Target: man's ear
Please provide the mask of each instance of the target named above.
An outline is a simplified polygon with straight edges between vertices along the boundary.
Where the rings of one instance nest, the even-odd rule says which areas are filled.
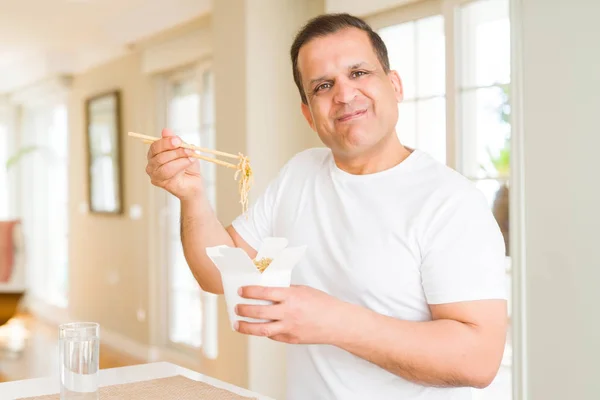
[[[399,102],[400,104],[403,100],[403,90],[402,81],[398,73],[394,70],[389,70],[391,71],[387,74],[394,88],[395,93],[398,104]]]
[[[301,105],[301,110],[304,116],[312,130],[314,131],[315,129],[314,123],[310,109],[308,105],[302,102]]]

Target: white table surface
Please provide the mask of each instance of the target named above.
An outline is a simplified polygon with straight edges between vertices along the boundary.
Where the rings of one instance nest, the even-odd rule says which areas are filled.
[[[170,363],[166,362],[153,363],[109,369],[101,369],[99,375],[99,386],[106,386],[130,383],[181,375],[190,379],[207,383],[217,387],[222,388],[243,396],[252,397],[256,397],[261,400],[275,400],[268,397],[257,394],[230,384]],[[13,400],[17,398],[56,394],[60,392],[60,385],[57,377],[48,377],[0,383],[0,400]]]

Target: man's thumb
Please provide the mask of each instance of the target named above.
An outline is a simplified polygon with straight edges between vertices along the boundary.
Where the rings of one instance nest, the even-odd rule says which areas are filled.
[[[161,133],[162,138],[163,137],[166,137],[175,136],[175,135],[170,129],[164,128]]]

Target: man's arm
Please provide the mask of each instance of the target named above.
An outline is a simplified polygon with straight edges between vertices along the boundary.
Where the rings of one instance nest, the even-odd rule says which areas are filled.
[[[220,273],[210,258],[206,255],[206,248],[215,246],[224,245],[242,248],[252,258],[256,258],[256,251],[245,241],[241,237],[232,226],[225,228],[217,218],[206,198],[202,196],[190,201],[181,201],[181,238],[186,260],[194,276],[204,291],[222,295],[223,291]]]
[[[488,386],[496,375],[502,358],[506,336],[507,322],[506,300],[481,300],[430,306],[433,320],[426,322],[416,322],[404,321],[381,315],[367,309],[353,305],[345,306],[345,313],[352,321],[337,332],[333,344],[375,364],[393,373],[415,382],[427,385],[444,387],[465,386],[480,388]]]
[[[206,197],[198,160],[190,157],[194,152],[181,147],[182,143],[181,139],[168,129],[163,129],[161,134],[162,138],[153,142],[148,151],[146,172],[151,179],[152,184],[166,190],[178,198],[181,203],[181,239],[186,259],[194,276],[203,290],[218,294],[223,292],[220,274],[218,270],[206,253],[206,248],[221,245],[235,246],[243,249],[254,259],[256,252],[237,233],[232,227],[225,229],[218,220]]]
[[[470,386],[480,388],[487,386],[495,376],[502,358],[507,326],[506,300],[484,300],[450,303],[430,306],[433,320],[424,322],[405,321],[382,315],[363,307],[342,301],[314,288],[303,286],[293,286],[289,288],[275,288],[256,286],[242,287],[241,297],[274,301],[273,305],[238,304],[235,312],[241,316],[273,320],[273,322],[259,323],[239,322],[236,329],[242,333],[268,337],[274,340],[296,344],[324,344],[333,345],[352,353],[404,378],[424,385],[446,387]]]

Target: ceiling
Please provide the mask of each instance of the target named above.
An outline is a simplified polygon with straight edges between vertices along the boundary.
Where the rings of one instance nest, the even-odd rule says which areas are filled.
[[[9,91],[51,74],[80,72],[90,67],[125,53],[128,45],[193,19],[210,11],[211,0],[0,0],[0,93]]]
[[[126,53],[129,45],[210,12],[212,0],[0,0],[0,95],[10,92],[52,75],[77,73]],[[415,1],[416,0],[324,0],[326,12],[348,12],[362,16]],[[251,2],[260,0],[245,0]]]

